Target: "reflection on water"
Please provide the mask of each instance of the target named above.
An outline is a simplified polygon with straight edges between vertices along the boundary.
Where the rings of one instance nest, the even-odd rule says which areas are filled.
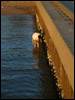
[[[41,90],[40,92],[41,96],[45,99],[54,99],[58,98],[56,92],[53,81],[53,76],[51,75],[49,66],[47,62],[47,58],[45,49],[44,48],[45,44],[40,44],[40,50],[36,49],[33,50],[33,56],[36,58],[38,58],[38,62],[34,65],[38,65],[38,67],[41,71],[40,70],[40,74],[39,78],[40,82],[39,86]]]
[[[35,20],[35,16],[29,15],[10,15],[12,16],[7,15],[5,16],[1,16],[1,98],[4,99],[49,99],[58,98],[56,92],[55,87],[53,82],[53,78],[50,72],[50,69],[47,62],[46,54],[44,48],[44,44],[40,44],[40,49],[38,50],[33,48],[32,41],[32,36],[33,32],[37,31]]]

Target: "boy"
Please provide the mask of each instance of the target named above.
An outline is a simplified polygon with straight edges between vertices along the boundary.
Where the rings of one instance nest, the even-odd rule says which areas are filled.
[[[34,45],[34,48],[37,48],[35,47],[39,48],[39,43],[42,42],[41,35],[42,34],[35,32],[37,33],[33,33],[32,37],[32,41]]]

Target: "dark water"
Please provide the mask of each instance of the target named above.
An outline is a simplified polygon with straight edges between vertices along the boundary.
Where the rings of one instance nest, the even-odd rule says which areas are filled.
[[[53,81],[53,78],[50,72],[50,69],[48,65],[45,51],[43,47],[43,44],[40,44],[40,50],[34,49],[32,43],[32,36],[33,32],[37,31],[35,19],[35,16],[29,15],[10,15],[12,16],[7,15],[5,16],[1,16],[1,98],[4,99],[54,99],[58,98],[57,95]]]

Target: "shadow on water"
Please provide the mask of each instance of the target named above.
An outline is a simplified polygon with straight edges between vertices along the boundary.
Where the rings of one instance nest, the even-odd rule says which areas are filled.
[[[55,98],[59,99],[58,94],[56,90],[55,83],[54,85],[54,80],[52,74],[51,75],[50,71],[51,73],[50,68],[47,58],[46,45],[43,41],[43,43],[40,43],[40,47],[38,51],[38,49],[33,49],[33,55],[36,59],[37,56],[38,60],[38,69],[40,69],[41,70],[39,78],[41,84],[39,84],[39,88],[40,87],[42,91],[40,91],[40,93],[42,97],[42,98],[47,99],[57,99]]]

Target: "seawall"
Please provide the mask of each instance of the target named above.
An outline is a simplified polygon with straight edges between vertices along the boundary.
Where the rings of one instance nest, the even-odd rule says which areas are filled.
[[[49,54],[47,55],[50,55],[51,53],[52,59],[52,60],[56,69],[56,73],[58,78],[59,78],[59,82],[63,89],[64,97],[65,98],[67,99],[74,98],[74,59],[73,55],[72,55],[64,41],[59,32],[54,24],[52,20],[44,8],[40,1],[35,1],[36,7],[36,11],[38,12],[36,12],[38,16],[39,20],[40,23],[45,32],[45,38],[48,48]]]
[[[30,15],[28,14],[36,15],[37,21],[39,24],[42,30],[43,28],[45,32],[44,40],[45,39],[48,49],[48,56],[52,55],[51,56],[51,58],[53,62],[53,66],[54,66],[56,70],[56,74],[59,80],[59,82],[62,87],[64,96],[63,97],[67,99],[73,99],[74,97],[74,58],[70,51],[69,50],[66,44],[61,36],[54,23],[53,22],[53,21],[44,8],[40,1],[27,1],[29,2],[25,1],[7,1],[9,2],[5,1],[6,2],[1,1],[1,15],[13,15],[17,14],[18,15]],[[50,61],[50,57],[48,57],[49,59]]]
[[[34,2],[30,1],[1,1],[1,15],[34,15],[36,12],[35,6]]]

